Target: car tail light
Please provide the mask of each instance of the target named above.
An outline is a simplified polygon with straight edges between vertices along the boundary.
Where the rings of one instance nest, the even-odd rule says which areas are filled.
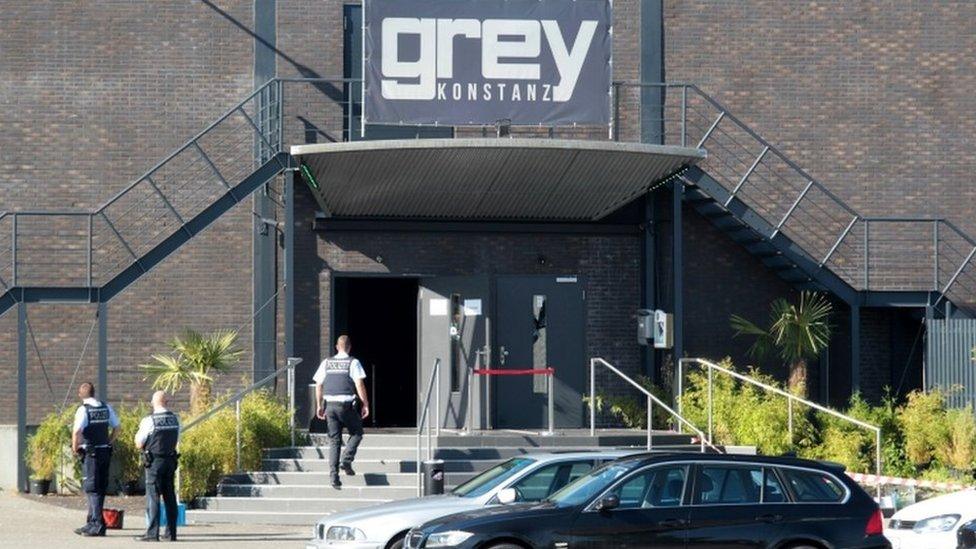
[[[883,534],[883,517],[881,509],[877,508],[868,520],[865,529],[865,536],[879,535]]]

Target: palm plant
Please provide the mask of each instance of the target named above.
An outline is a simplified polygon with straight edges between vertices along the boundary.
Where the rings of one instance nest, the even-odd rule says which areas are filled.
[[[770,305],[770,319],[768,328],[763,328],[738,315],[731,315],[731,326],[735,332],[734,337],[743,336],[751,336],[756,338],[748,353],[759,361],[771,356],[774,350],[789,367],[789,387],[794,392],[806,397],[807,362],[818,357],[828,344],[831,330],[829,319],[832,312],[832,305],[823,294],[805,291],[800,294],[799,304],[793,304],[783,299],[777,299]]]
[[[188,328],[182,336],[176,337],[169,343],[171,354],[152,354],[153,363],[140,365],[147,373],[147,377],[153,377],[153,388],[173,393],[181,390],[184,384],[190,384],[190,413],[195,415],[206,411],[212,400],[213,374],[226,371],[233,367],[243,354],[243,350],[236,347],[237,331],[215,331],[207,336]]]

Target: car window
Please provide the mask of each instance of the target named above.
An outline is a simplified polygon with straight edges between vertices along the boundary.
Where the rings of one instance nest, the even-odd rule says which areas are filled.
[[[612,489],[608,494],[617,495],[620,501],[619,509],[631,509],[661,507],[672,507],[681,505],[682,497],[686,475],[686,466],[668,466],[650,468],[625,480]]]
[[[697,495],[696,502],[703,504],[736,504],[759,503],[761,499],[762,466],[707,465],[703,465],[699,471],[696,486]]]
[[[631,461],[611,462],[593,470],[568,484],[546,500],[560,507],[569,507],[585,503],[612,483],[633,469],[635,463]]]
[[[518,491],[520,496],[519,501],[540,501],[572,481],[582,476],[591,470],[593,465],[591,461],[580,462],[558,463],[543,467],[530,473],[524,478],[517,481],[513,485]]]
[[[531,465],[536,461],[529,458],[513,458],[497,465],[487,470],[455,488],[452,492],[455,495],[463,497],[477,497],[489,492],[500,484]]]
[[[785,493],[779,480],[771,468],[765,467],[761,469],[757,468],[750,469],[750,478],[755,490],[760,491],[760,498],[763,503],[782,503],[787,501]]]
[[[784,468],[781,471],[786,482],[793,493],[798,502],[839,502],[844,499],[846,492],[845,488],[836,480],[826,473],[815,471]]]

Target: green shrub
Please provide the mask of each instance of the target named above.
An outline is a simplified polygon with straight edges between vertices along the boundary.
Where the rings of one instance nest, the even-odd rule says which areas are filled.
[[[120,406],[116,411],[120,421],[120,430],[113,447],[113,459],[117,462],[121,483],[134,482],[140,481],[144,470],[141,463],[140,452],[135,446],[134,438],[142,418],[149,414],[149,407],[145,404],[131,406]]]
[[[39,424],[34,434],[28,437],[25,458],[31,471],[31,478],[39,480],[53,480],[56,469],[58,470],[65,445],[70,443],[70,416],[52,412]]]
[[[237,467],[236,432],[236,417],[233,407],[228,407],[187,432],[180,442],[180,467],[181,473],[180,500],[189,501],[196,497],[213,493],[222,477],[235,471]],[[241,403],[241,465],[243,470],[255,470],[261,465],[262,449],[290,444],[289,414],[287,408],[270,391],[257,391],[245,397]]]
[[[936,431],[944,437],[942,441],[935,446],[935,453],[939,462],[960,473],[972,471],[976,455],[976,419],[971,408],[967,406],[964,408],[947,410],[945,428]]]
[[[908,395],[907,402],[901,409],[898,415],[903,427],[905,451],[908,460],[917,467],[922,467],[930,464],[935,456],[936,447],[947,439],[946,431],[946,419],[945,400],[943,395],[938,389],[927,392],[914,391]]]
[[[611,417],[619,420],[624,427],[632,429],[647,429],[647,404],[646,397],[612,396],[598,394],[594,397],[596,411],[609,413]],[[653,383],[647,376],[638,375],[635,379],[639,384],[663,402],[670,404],[671,397],[662,389]],[[661,407],[656,405],[653,412],[654,427],[659,429],[668,427],[673,424],[673,419],[668,412]],[[589,405],[589,397],[583,397],[585,405]]]

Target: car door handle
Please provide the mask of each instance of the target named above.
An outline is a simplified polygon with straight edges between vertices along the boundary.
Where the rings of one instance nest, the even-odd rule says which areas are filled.
[[[688,520],[679,518],[674,518],[672,519],[668,519],[662,520],[658,522],[658,526],[665,528],[676,528],[684,526],[688,523]]]
[[[756,517],[756,521],[758,522],[773,523],[777,523],[783,521],[783,515],[777,514],[767,514]]]

